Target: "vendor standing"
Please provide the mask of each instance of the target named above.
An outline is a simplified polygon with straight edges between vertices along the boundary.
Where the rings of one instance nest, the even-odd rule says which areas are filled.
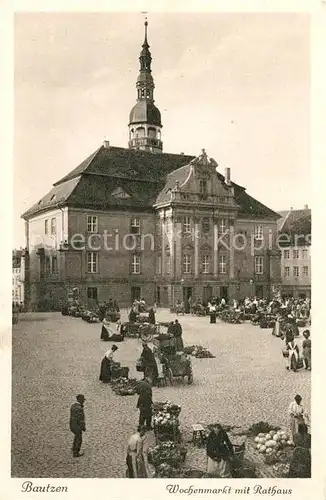
[[[227,434],[220,424],[216,424],[211,431],[208,437],[206,449],[207,455],[207,472],[211,477],[220,478],[231,478],[231,462],[234,456],[233,447],[229,439]]]
[[[176,340],[176,351],[179,352],[183,351],[184,350],[184,346],[182,336],[183,330],[182,332],[182,327],[178,320],[176,318],[174,325],[174,336]]]
[[[153,308],[150,308],[148,318],[148,322],[153,325],[155,325],[156,322],[155,317],[155,313]]]
[[[115,353],[118,349],[117,345],[113,345],[110,350],[107,351],[101,362],[100,373],[99,380],[103,382],[104,383],[109,383],[111,380],[112,371],[112,367],[114,362],[114,357]]]
[[[210,322],[211,324],[216,323],[216,305],[213,303],[209,303],[208,307],[209,309]]]
[[[152,426],[151,427],[152,415],[152,388],[150,380],[146,377],[144,380],[139,383],[136,389],[139,396],[137,404],[137,408],[139,409],[139,428],[145,424],[147,430],[151,430]]]
[[[143,341],[142,343],[143,349],[141,356],[140,356],[144,370],[144,378],[147,378],[153,383],[151,384],[155,385],[158,375],[158,371],[156,362],[155,357],[152,351],[149,347],[147,343],[148,342]]]

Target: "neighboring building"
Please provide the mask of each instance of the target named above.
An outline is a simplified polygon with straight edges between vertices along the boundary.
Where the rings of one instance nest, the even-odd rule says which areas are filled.
[[[217,163],[204,152],[197,158],[191,155],[163,153],[161,113],[154,104],[154,84],[151,72],[151,55],[147,44],[147,25],[140,58],[140,72],[137,82],[137,102],[129,116],[129,148],[112,147],[108,141],[65,177],[54,184],[52,190],[22,216],[26,222],[26,240],[29,253],[29,302],[31,307],[56,308],[69,296],[79,296],[83,302],[105,301],[112,297],[122,305],[129,305],[134,298],[143,297],[149,303],[158,302],[165,307],[190,296],[206,301],[213,296],[243,298],[248,295],[269,296],[274,286],[280,285],[280,256],[276,244],[278,215],[246,193],[245,188],[231,181],[229,168],[224,177],[218,170]],[[227,245],[233,232],[239,249]]]
[[[12,302],[16,302],[20,304],[24,304],[25,299],[24,290],[25,268],[25,255],[23,250],[14,250],[12,254]]]
[[[289,296],[305,298],[311,296],[311,211],[306,204],[303,210],[293,210],[292,208],[288,211],[283,211],[279,212],[281,216],[278,223],[280,238],[280,244],[282,247],[281,270],[282,280],[282,292],[283,296]]]

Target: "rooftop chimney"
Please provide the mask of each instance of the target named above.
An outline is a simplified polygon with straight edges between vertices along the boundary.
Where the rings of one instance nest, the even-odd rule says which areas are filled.
[[[305,205],[304,206],[305,211],[306,210],[310,209],[309,208],[307,204]]]
[[[293,209],[293,207],[290,207],[291,212]]]
[[[181,152],[180,155],[184,155],[184,152]]]
[[[227,167],[226,169],[225,167],[225,183],[227,186],[231,186],[230,170],[231,169]]]
[[[110,142],[105,138],[103,142],[103,145],[105,149],[109,149],[110,147]]]

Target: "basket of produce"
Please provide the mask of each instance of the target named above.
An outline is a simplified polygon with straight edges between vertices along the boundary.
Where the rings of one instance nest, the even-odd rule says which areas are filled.
[[[124,396],[128,396],[136,394],[136,390],[137,380],[135,379],[120,378],[122,377],[113,381],[111,385],[113,391],[118,395]]]
[[[178,418],[175,416],[165,412],[158,412],[154,415],[153,419],[154,427],[159,433],[171,433],[171,434],[177,430],[179,428],[180,424]]]
[[[161,413],[167,413],[173,416],[177,417],[180,415],[181,411],[181,406],[173,404],[172,402],[168,401],[164,402],[154,402],[153,405],[153,410],[154,414]]]
[[[118,362],[113,362],[112,367],[111,373],[111,377],[112,379],[116,379],[120,378],[120,372],[121,364]]]
[[[288,358],[289,356],[289,350],[287,348],[283,348],[282,351],[282,355],[284,358]]]
[[[120,370],[120,378],[127,379],[128,379],[129,375],[129,367],[121,367]]]
[[[166,463],[171,466],[176,468],[180,466],[185,460],[186,455],[187,451],[185,447],[181,447],[176,445],[173,441],[166,441],[155,446],[151,451],[149,455],[149,460],[152,465],[156,468],[163,463]]]
[[[290,467],[289,464],[280,463],[273,465],[273,470],[276,476],[280,478],[287,478],[288,476]]]

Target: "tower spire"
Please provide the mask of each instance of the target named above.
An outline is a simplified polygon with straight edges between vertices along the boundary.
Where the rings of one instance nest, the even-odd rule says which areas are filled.
[[[140,71],[144,73],[151,73],[151,63],[152,59],[151,54],[149,50],[149,46],[147,38],[147,29],[148,25],[147,18],[144,24],[145,28],[145,36],[141,51],[139,60],[140,62]]]
[[[153,152],[161,152],[163,147],[161,139],[161,115],[159,110],[154,104],[154,89],[155,87],[153,77],[151,73],[151,67],[152,57],[149,49],[148,36],[148,23],[146,17],[144,25],[145,29],[145,34],[139,59],[140,65],[140,69],[136,84],[137,96],[137,103],[131,111],[129,122],[129,147],[135,149],[141,149]]]
[[[145,24],[144,22],[145,30],[145,35],[144,42],[142,47],[147,47],[147,48],[149,47],[147,39],[147,32],[148,22],[146,17],[145,19]]]

